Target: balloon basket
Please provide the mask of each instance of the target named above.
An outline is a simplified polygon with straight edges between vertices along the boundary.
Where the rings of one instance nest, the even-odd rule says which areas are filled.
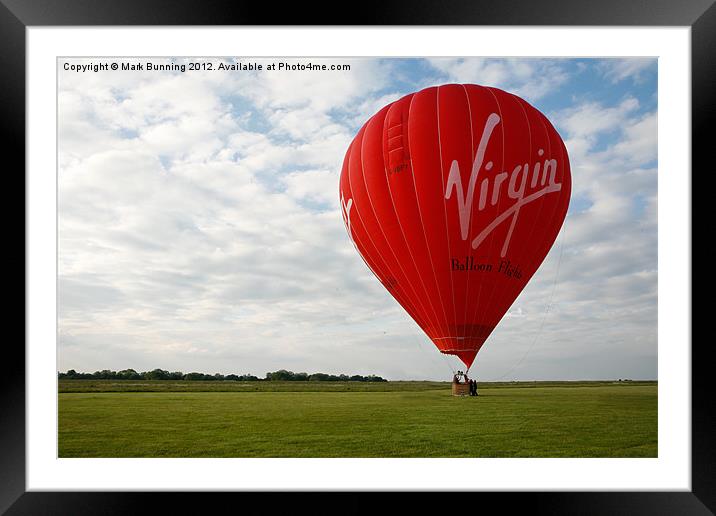
[[[452,383],[452,396],[469,396],[470,390],[470,385],[467,383]]]

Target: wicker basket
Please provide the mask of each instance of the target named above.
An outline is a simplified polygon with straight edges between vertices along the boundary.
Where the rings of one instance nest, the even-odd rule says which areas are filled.
[[[470,392],[470,385],[467,383],[458,383],[452,382],[452,396],[469,396]]]

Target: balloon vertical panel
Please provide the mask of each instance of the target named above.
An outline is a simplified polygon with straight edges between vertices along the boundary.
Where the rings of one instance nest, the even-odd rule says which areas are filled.
[[[393,103],[389,108],[385,119],[383,131],[383,143],[388,187],[392,204],[394,208],[405,240],[408,253],[398,258],[403,261],[411,261],[415,267],[415,276],[408,279],[413,284],[419,284],[424,287],[426,298],[435,314],[436,321],[434,342],[448,331],[447,310],[431,254],[430,243],[426,237],[421,213],[419,208],[413,171],[411,142],[408,136],[408,120],[412,96],[408,96]],[[369,173],[381,173],[376,169],[371,169]]]
[[[435,308],[432,304],[422,278],[417,270],[404,236],[403,229],[396,212],[388,184],[388,170],[383,147],[384,142],[385,121],[388,107],[375,114],[366,125],[366,129],[363,139],[363,167],[366,190],[371,202],[373,212],[380,225],[380,229],[385,238],[390,253],[399,271],[397,282],[414,302],[421,319],[420,326],[431,339],[435,334],[439,319]],[[407,156],[407,141],[405,141],[405,152]]]
[[[358,251],[364,258],[368,266],[389,292],[419,325],[425,330],[429,327],[424,321],[424,315],[416,308],[414,296],[407,295],[404,289],[405,281],[401,284],[398,279],[399,275],[399,268],[380,229],[380,223],[375,217],[365,185],[362,159],[363,151],[363,138],[365,131],[365,126],[355,138],[347,154],[341,177],[341,191],[343,196],[351,205],[347,215],[352,233],[352,237]]]

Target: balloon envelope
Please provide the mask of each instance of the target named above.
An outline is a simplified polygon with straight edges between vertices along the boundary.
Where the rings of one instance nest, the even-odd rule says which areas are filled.
[[[566,215],[571,191],[570,165],[564,143],[545,116],[521,98],[498,89],[470,84],[449,84],[414,92],[382,108],[364,124],[346,151],[339,186],[342,211],[348,234],[368,267],[443,353],[457,355],[469,368],[483,344],[541,264],[557,236]]]

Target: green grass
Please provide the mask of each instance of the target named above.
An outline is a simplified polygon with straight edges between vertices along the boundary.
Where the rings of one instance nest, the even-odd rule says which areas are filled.
[[[81,380],[60,382],[59,407],[59,457],[657,457],[657,386],[655,382],[608,382],[500,384],[482,385],[479,398],[459,398],[450,396],[449,384],[437,382],[340,383],[306,382],[122,382]]]

